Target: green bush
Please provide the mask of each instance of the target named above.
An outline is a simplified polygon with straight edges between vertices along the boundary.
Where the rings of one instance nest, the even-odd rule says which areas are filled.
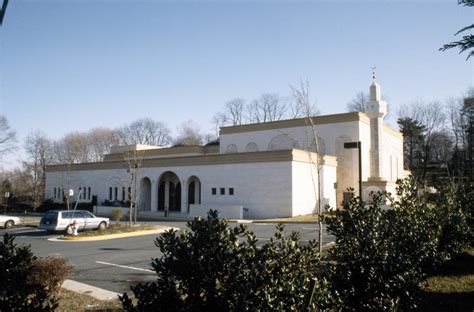
[[[344,210],[338,211],[335,217],[326,219],[329,232],[336,236],[336,246],[329,252],[335,261],[330,266],[328,278],[332,303],[329,308],[344,311],[406,311],[415,309],[419,300],[420,286],[425,279],[428,272],[461,251],[466,244],[469,231],[466,215],[462,210],[463,202],[452,192],[443,190],[429,201],[421,194],[414,179],[408,178],[397,183],[397,200],[391,199],[389,195],[380,193],[373,195],[373,204],[368,206],[360,203],[358,198],[354,198],[344,206]],[[387,197],[393,209],[381,209],[385,197]]]
[[[113,209],[111,213],[112,217],[115,221],[118,224],[123,216],[123,212],[122,209],[118,208],[114,208],[116,209]]]
[[[464,185],[447,185],[442,187],[441,191],[437,195],[435,205],[438,217],[438,221],[441,231],[439,240],[438,251],[439,262],[443,262],[451,259],[472,243],[473,234],[471,230],[472,228],[472,207],[474,198],[467,191]]]
[[[260,247],[254,234],[242,225],[232,228],[228,226],[227,221],[218,219],[217,211],[210,211],[207,219],[197,218],[188,223],[188,229],[179,234],[172,229],[159,237],[155,243],[162,253],[162,257],[153,260],[152,267],[158,276],[156,282],[141,284],[131,288],[137,301],[132,301],[125,293],[120,299],[125,310],[130,311],[269,311],[306,311],[312,296],[311,308],[315,309],[315,302],[325,294],[321,286],[313,289],[312,285],[323,285],[316,282],[319,262],[318,249],[315,242],[311,242],[306,247],[299,244],[299,234],[284,235],[284,226],[278,226],[277,231],[272,239]]]
[[[18,247],[14,242],[14,237],[5,232],[3,240],[0,244],[0,311],[54,311],[57,306],[57,299],[49,294],[48,290],[44,288],[41,284],[30,280],[31,275],[34,270],[34,263],[37,259],[31,251],[29,246],[24,246]]]

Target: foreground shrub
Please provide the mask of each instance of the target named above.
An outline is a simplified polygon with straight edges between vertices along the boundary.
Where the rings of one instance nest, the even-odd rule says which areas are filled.
[[[463,249],[472,244],[473,234],[471,229],[474,229],[472,222],[472,215],[474,202],[474,198],[473,194],[469,192],[465,185],[445,185],[438,194],[436,198],[435,206],[438,219],[438,223],[441,229],[438,248],[438,254],[439,262],[443,262],[451,259],[456,255],[461,253]]]
[[[336,236],[336,246],[329,251],[335,261],[330,265],[329,282],[331,298],[335,300],[328,307],[343,311],[407,311],[415,309],[419,300],[421,283],[426,279],[427,273],[460,251],[466,246],[469,229],[461,201],[451,192],[444,190],[434,197],[433,202],[429,202],[420,193],[414,180],[409,178],[398,182],[397,191],[398,200],[393,200],[386,194],[379,193],[373,195],[373,204],[369,206],[360,203],[358,198],[354,198],[344,206],[344,210],[337,211],[334,218],[327,218],[328,231]],[[393,209],[382,209],[383,196],[388,197]]]
[[[48,257],[44,258],[40,258],[33,261],[32,266],[32,270],[31,274],[28,279],[28,283],[36,285],[40,285],[44,289],[50,294],[57,294],[57,293],[65,279],[67,278],[72,269],[72,267],[65,259],[56,257]]]
[[[157,281],[131,287],[136,299],[136,304],[125,293],[120,299],[125,310],[130,311],[268,311],[302,311],[307,309],[309,305],[315,309],[314,301],[322,295],[323,290],[313,287],[319,262],[316,243],[311,241],[308,246],[300,246],[298,234],[285,235],[283,226],[279,226],[275,235],[269,242],[260,247],[254,234],[242,225],[234,228],[229,227],[226,220],[219,220],[216,211],[210,211],[207,219],[197,218],[187,224],[189,229],[179,234],[172,229],[158,238],[155,243],[163,254],[161,258],[153,259],[152,266],[158,275]],[[311,296],[315,299],[309,304]]]
[[[29,246],[24,246],[18,247],[14,242],[14,237],[5,232],[3,240],[0,244],[0,311],[53,311],[57,306],[57,299],[49,294],[49,292],[40,284],[34,282],[29,279],[34,269],[34,263],[37,259],[31,251]]]

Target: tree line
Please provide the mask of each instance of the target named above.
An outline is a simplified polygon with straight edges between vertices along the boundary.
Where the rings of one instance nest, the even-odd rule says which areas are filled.
[[[173,139],[171,135],[171,131],[164,123],[147,118],[143,118],[114,129],[103,127],[94,128],[84,132],[71,132],[56,140],[51,139],[45,134],[38,130],[31,133],[26,137],[23,143],[26,159],[21,162],[21,166],[8,171],[0,172],[0,177],[3,192],[11,192],[15,197],[10,199],[25,203],[35,209],[43,202],[45,182],[45,171],[47,166],[61,164],[69,165],[82,163],[99,162],[103,160],[104,155],[110,153],[112,146],[139,144],[159,146],[180,145],[199,145],[204,143],[207,138],[196,123],[189,121],[183,122],[177,129],[179,134]],[[18,148],[16,133],[11,128],[5,116],[0,116],[0,156],[11,152]]]
[[[411,171],[414,177],[419,180],[428,180],[431,185],[444,178],[449,179],[473,181],[474,175],[473,167],[474,123],[474,89],[471,88],[465,95],[458,98],[452,98],[443,103],[439,101],[429,102],[418,100],[408,105],[402,106],[398,114],[398,125],[404,137],[404,168]]]

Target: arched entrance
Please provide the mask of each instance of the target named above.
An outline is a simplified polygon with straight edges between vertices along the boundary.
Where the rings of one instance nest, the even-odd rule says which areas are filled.
[[[140,186],[138,202],[138,210],[151,210],[151,181],[149,178],[145,177],[140,181]]]
[[[171,171],[167,171],[161,175],[159,180],[158,187],[158,211],[164,211],[166,206],[169,211],[181,211],[181,184],[179,179],[177,175]]]
[[[188,190],[187,194],[188,196],[188,202],[187,200],[188,205],[187,208],[189,213],[190,209],[190,205],[195,204],[201,204],[201,183],[198,177],[194,176],[192,176],[187,180]]]

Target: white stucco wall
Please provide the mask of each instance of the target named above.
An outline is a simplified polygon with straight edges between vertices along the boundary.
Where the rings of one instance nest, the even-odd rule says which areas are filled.
[[[403,140],[401,137],[394,135],[388,131],[384,131],[384,142],[387,142],[383,145],[384,159],[384,163],[386,164],[384,168],[384,175],[388,181],[395,182],[399,178],[403,178]]]
[[[292,162],[283,162],[213,165],[150,168],[142,168],[139,172],[139,181],[144,177],[150,178],[152,191],[152,211],[157,210],[158,181],[162,173],[170,171],[178,176],[182,187],[181,212],[187,212],[187,182],[190,177],[194,176],[198,177],[201,183],[201,205],[238,205],[248,209],[245,213],[246,218],[282,217],[291,215],[291,202],[292,198],[291,187]],[[97,195],[99,206],[104,200],[109,199],[109,187],[119,187],[119,200],[121,200],[121,187],[129,187],[130,176],[125,169],[113,169],[111,170],[88,170],[72,172],[47,172],[46,179],[46,197],[53,197],[53,187],[72,188],[76,190],[80,187],[91,187],[91,195]],[[211,188],[217,188],[217,195],[211,195]],[[220,195],[220,188],[225,188],[225,195]],[[229,195],[229,188],[234,188],[234,195]],[[69,185],[65,182],[69,181]]]
[[[293,198],[292,199],[293,207],[292,216],[316,213],[318,208],[319,189],[318,191],[319,184],[321,184],[321,203],[323,211],[325,207],[328,203],[331,207],[335,207],[336,201],[336,191],[333,184],[336,182],[336,166],[322,165],[319,176],[318,176],[316,164],[312,164],[297,162],[293,162],[293,169],[292,174],[293,178],[292,193]]]
[[[267,151],[272,138],[282,135],[286,135],[291,140],[295,141],[301,149],[305,149],[309,146],[314,146],[313,140],[314,138],[311,127],[293,127],[286,128],[266,130],[224,134],[220,136],[220,152],[225,153],[228,146],[235,145],[237,152],[245,152],[248,144],[252,142],[256,144],[259,151]],[[328,124],[316,125],[315,127],[317,136],[323,140],[321,145],[325,147],[321,154],[335,155],[335,142],[338,137],[342,135],[347,135],[354,140],[358,139],[359,128],[359,124],[364,124],[363,122],[353,121],[348,122],[343,122]]]

